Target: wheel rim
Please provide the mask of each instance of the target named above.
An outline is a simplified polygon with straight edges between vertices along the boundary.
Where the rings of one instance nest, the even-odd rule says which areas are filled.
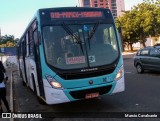
[[[142,72],[142,67],[139,65],[137,65],[137,70],[138,72]]]

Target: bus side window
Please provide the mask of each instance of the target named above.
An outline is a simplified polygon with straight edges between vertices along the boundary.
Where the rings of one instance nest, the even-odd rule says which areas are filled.
[[[29,32],[28,31],[29,44],[29,55],[32,56],[33,56],[34,53],[32,52],[34,51],[33,44],[34,44],[33,41],[34,38],[31,36],[33,36],[33,32],[31,28]]]
[[[33,36],[32,34],[33,39],[31,43],[30,50],[33,55],[36,56],[34,55],[36,50],[35,51],[36,47],[35,49],[36,43],[37,41],[38,43],[38,36],[37,29],[33,31]]]
[[[35,43],[39,40],[38,39],[37,28],[33,33],[33,39]]]
[[[26,39],[24,37],[23,39],[22,42],[23,40],[22,45],[22,54],[24,58],[26,55],[26,50],[27,52],[26,47]]]

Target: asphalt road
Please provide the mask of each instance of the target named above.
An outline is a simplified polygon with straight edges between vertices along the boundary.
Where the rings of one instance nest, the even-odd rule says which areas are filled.
[[[122,115],[124,111],[125,112],[133,114],[138,111],[140,114],[144,112],[149,112],[152,114],[158,114],[159,111],[159,117],[160,115],[160,72],[153,72],[147,71],[143,74],[137,74],[136,70],[133,65],[133,56],[124,56],[125,79],[125,81],[126,87],[125,92],[116,94],[114,95],[102,96],[98,98],[73,102],[69,103],[53,105],[43,105],[39,104],[36,97],[33,92],[29,89],[25,87],[22,86],[21,79],[19,78],[14,80],[13,88],[14,90],[14,112],[49,112],[53,117],[53,112],[59,113],[64,112],[62,113],[70,112],[76,117],[74,118],[56,118],[38,119],[36,120],[49,121],[63,120],[61,121],[69,120],[67,121],[76,120],[80,120],[78,121],[85,120],[90,121],[92,120],[97,121],[101,120],[114,121],[129,121],[127,120],[136,121],[134,120],[140,121],[138,120],[147,121],[145,120],[151,121],[160,120],[160,119],[154,118],[119,118],[116,115]],[[105,116],[111,113],[112,116],[112,111],[114,116],[115,115],[115,118],[106,118]],[[36,119],[25,119],[25,121],[29,121],[32,120],[34,121]],[[88,117],[87,118],[84,116],[88,115]],[[22,119],[16,119],[18,121]],[[106,113],[101,113],[104,112]]]

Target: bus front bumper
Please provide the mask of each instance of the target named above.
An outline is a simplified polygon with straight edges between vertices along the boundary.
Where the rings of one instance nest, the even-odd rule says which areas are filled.
[[[47,81],[48,80],[44,80],[45,90],[46,103],[49,104],[56,104],[68,102],[78,100],[85,99],[86,94],[99,93],[99,95],[110,94],[111,94],[124,91],[124,75],[120,80],[111,82],[109,83],[98,85],[89,86],[80,88],[68,89],[55,89],[51,87]]]

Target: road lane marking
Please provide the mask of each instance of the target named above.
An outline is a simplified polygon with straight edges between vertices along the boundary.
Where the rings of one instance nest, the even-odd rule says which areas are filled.
[[[133,72],[125,72],[123,73],[131,74]]]
[[[13,111],[13,71],[11,69],[11,75],[10,88],[10,109],[12,113]],[[14,121],[14,119],[12,118],[10,118],[10,121]]]

